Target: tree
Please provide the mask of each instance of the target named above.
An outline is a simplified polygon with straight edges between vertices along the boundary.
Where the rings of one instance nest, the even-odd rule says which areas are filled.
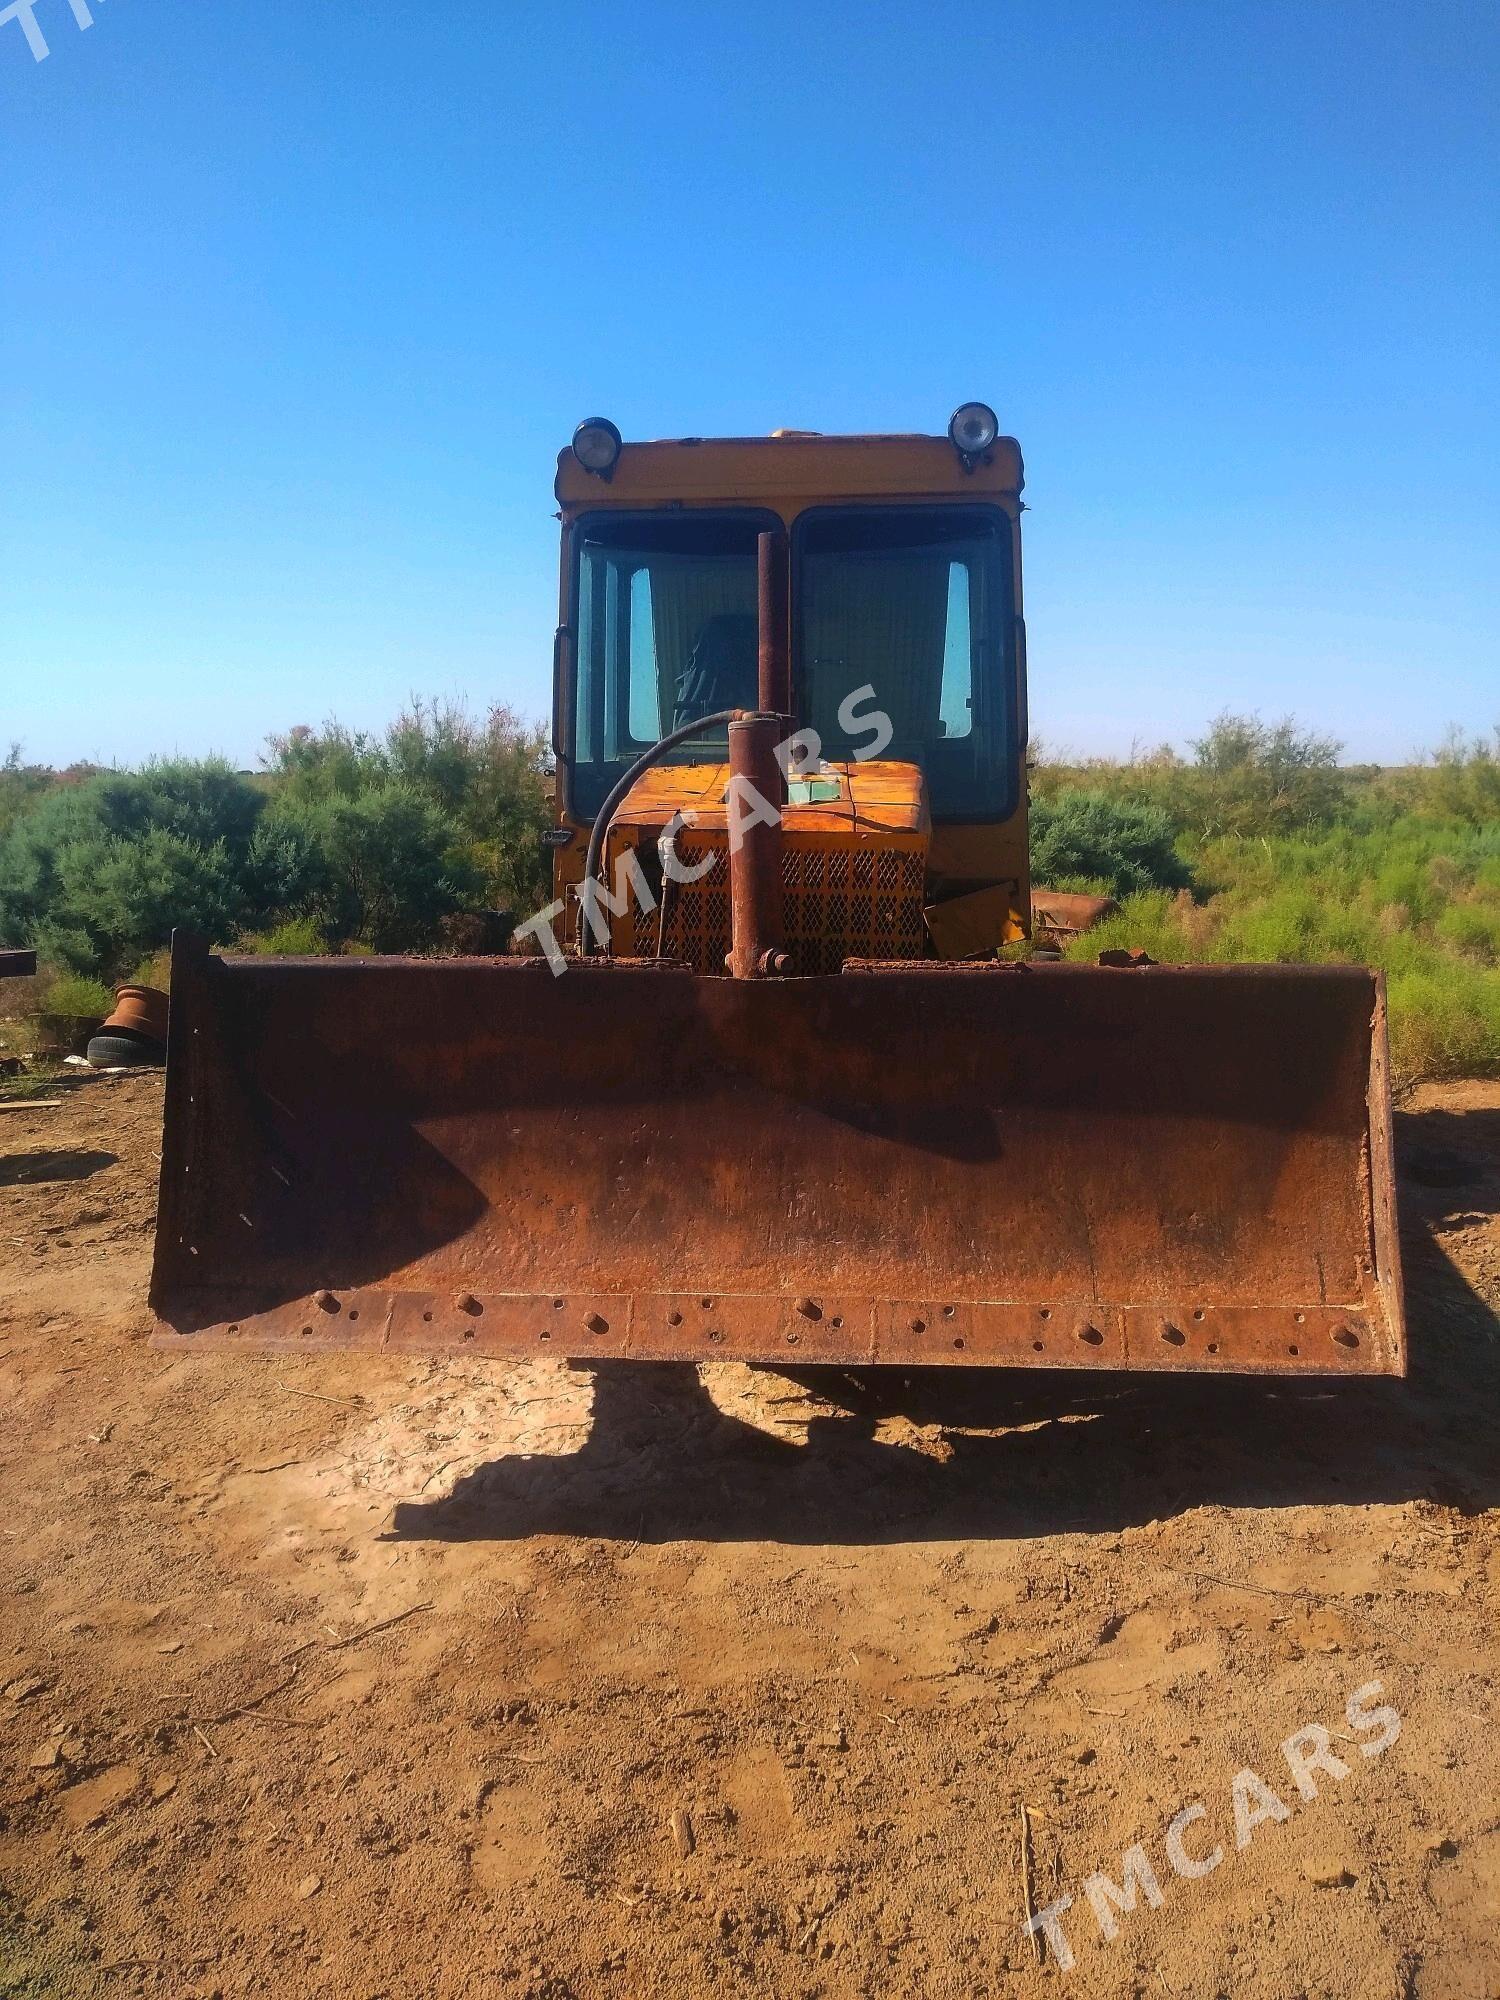
[[[1268,726],[1257,716],[1238,716],[1226,711],[1214,718],[1204,736],[1191,743],[1196,764],[1185,796],[1192,801],[1193,829],[1204,837],[1226,834],[1257,835],[1291,831],[1334,820],[1347,804],[1347,785],[1337,761],[1343,746],[1337,739],[1301,729],[1290,716]]]
[[[479,874],[455,840],[453,824],[438,806],[407,784],[389,783],[352,797],[336,794],[322,798],[277,800],[261,829],[260,856],[279,855],[297,886],[296,905],[283,905],[283,914],[315,916],[329,939],[360,939],[380,951],[411,950],[431,942],[442,918],[478,900]]]
[[[76,970],[120,977],[144,956],[167,941],[175,927],[190,927],[218,940],[228,939],[245,915],[239,875],[224,841],[206,847],[158,824],[131,838],[109,835],[67,842],[57,858],[55,890],[34,935],[43,957]]]
[[[242,890],[245,863],[265,797],[221,760],[167,760],[149,764],[139,773],[107,772],[51,788],[0,842],[0,933],[31,943],[75,970],[114,976],[166,941],[174,924],[200,924],[221,938],[255,915]]]
[[[381,738],[350,731],[335,722],[270,739],[266,777],[249,781],[220,760],[152,762],[139,772],[48,772],[22,765],[18,749],[0,768],[0,845],[0,937],[36,946],[70,969],[113,978],[165,943],[175,926],[191,925],[222,943],[300,922],[333,944],[357,940],[387,951],[439,946],[447,918],[496,907],[525,912],[545,900],[549,868],[541,834],[549,822],[545,732],[498,706],[478,722],[459,705],[414,701]]]
[[[494,705],[478,720],[460,703],[413,698],[381,738],[350,731],[334,720],[316,731],[303,727],[269,739],[267,760],[278,798],[302,802],[358,797],[399,783],[430,802],[448,816],[477,878],[476,900],[524,912],[547,900],[550,873],[542,836],[551,819],[547,785],[547,731],[524,721],[508,706]]]
[[[34,808],[35,804],[58,783],[58,775],[47,766],[23,764],[22,745],[14,741],[0,769],[0,842],[12,826]]]

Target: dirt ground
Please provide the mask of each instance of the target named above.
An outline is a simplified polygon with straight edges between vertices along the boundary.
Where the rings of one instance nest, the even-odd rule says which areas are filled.
[[[747,1370],[169,1357],[147,1347],[146,1280],[161,1100],[155,1077],[86,1081],[58,1109],[5,1112],[0,1128],[0,1995],[194,1996],[770,1996],[1189,1995],[1251,2000],[1491,2000],[1500,1993],[1500,1749],[1497,1744],[1500,1476],[1500,1085],[1424,1088],[1398,1119],[1413,1371],[1407,1384],[1266,1384],[1080,1375],[806,1380]],[[1071,1894],[1059,1946],[1039,1956],[1022,1927],[1029,1881],[1034,1908]],[[1282,1739],[1322,1723],[1330,1759],[1293,1778]],[[1135,1842],[1153,1873],[1126,1914],[1089,1877],[1125,1883]],[[1177,1852],[1195,1874],[1170,1865],[1168,1823],[1201,1802]]]

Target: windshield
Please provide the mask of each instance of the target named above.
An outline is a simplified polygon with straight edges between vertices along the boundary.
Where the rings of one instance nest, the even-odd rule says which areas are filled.
[[[591,817],[626,766],[665,734],[682,724],[730,707],[756,708],[758,691],[757,536],[778,523],[773,515],[705,513],[588,518],[579,525],[576,579],[576,698],[574,706],[572,806],[581,817]],[[722,728],[689,738],[668,755],[675,763],[726,759],[728,734]]]
[[[888,717],[894,734],[881,757],[918,763],[926,774],[930,807],[935,818],[995,819],[1013,810],[1016,773],[1012,660],[1009,518],[997,507],[811,509],[795,524],[793,653],[797,713],[817,730],[827,759],[854,757],[869,744],[868,724],[841,724],[840,708],[863,687],[874,693],[851,705],[856,719],[878,708]]]
[[[1009,676],[1010,588],[1009,520],[996,508],[931,506],[816,509],[798,517],[793,536],[793,666],[798,717],[818,730],[825,758],[844,761],[869,750],[869,713],[883,709],[895,732],[882,757],[916,762],[926,773],[931,810],[937,818],[999,818],[1013,809],[1016,772]],[[757,535],[778,522],[769,514],[704,512],[585,517],[576,529],[574,632],[576,671],[569,746],[572,811],[591,818],[627,765],[666,733],[700,716],[757,703]],[[668,754],[673,762],[723,760],[728,746],[722,728],[690,737]],[[848,725],[838,715],[847,698],[868,687],[875,692],[853,704]]]

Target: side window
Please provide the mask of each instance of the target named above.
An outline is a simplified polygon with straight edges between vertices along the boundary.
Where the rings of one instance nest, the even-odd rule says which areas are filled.
[[[949,564],[946,624],[939,711],[942,737],[948,739],[967,737],[973,730],[973,655],[970,614],[971,573],[967,563],[955,560]]]
[[[595,552],[585,544],[581,557],[581,584],[578,597],[578,634],[576,650],[575,732],[574,755],[585,761],[592,761],[598,754],[596,712],[599,702],[602,661],[601,634],[599,630],[601,609],[600,564]]]
[[[602,675],[603,739],[607,754],[614,754],[621,734],[622,690],[617,664],[623,660],[622,625],[628,617],[628,609],[622,601],[627,587],[621,564],[615,560],[608,560],[604,566],[604,671]]]
[[[655,641],[651,572],[644,564],[631,572],[629,600],[629,670],[628,725],[630,737],[637,743],[648,744],[657,740],[669,725],[662,717],[659,673]]]

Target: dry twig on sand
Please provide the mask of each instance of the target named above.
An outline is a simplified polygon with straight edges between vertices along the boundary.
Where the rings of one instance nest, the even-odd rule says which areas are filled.
[[[213,1726],[221,1725],[251,1712],[276,1695],[290,1687],[297,1678],[300,1668],[299,1662],[288,1676],[260,1694],[219,1714],[202,1718],[203,1723]],[[199,1725],[195,1721],[193,1725],[196,1730]]]
[[[431,1610],[433,1606],[431,1602],[424,1602],[409,1607],[402,1611],[346,1636],[330,1641],[327,1650],[332,1651],[350,1645],[388,1629],[393,1626],[418,1613]]]
[[[1292,1591],[1283,1590],[1194,1570],[1176,1569],[1169,1565],[1162,1565],[1168,1573],[1224,1589],[1245,1591],[1255,1594],[1294,1601],[1311,1602],[1324,1601],[1322,1594],[1303,1588]]]
[[[363,1404],[365,1400],[362,1396],[344,1397],[337,1397],[297,1388],[277,1380],[276,1387],[286,1393],[339,1406],[355,1406]]]
[[[1021,1830],[1020,1843],[1024,1919],[1027,1926],[1031,1926],[1035,1913],[1034,1884],[1034,1859],[1029,1807],[1023,1803],[1020,1807]],[[1030,1932],[1034,1957],[1039,1965],[1042,1960],[1042,1945],[1039,1930],[1032,1928]]]

